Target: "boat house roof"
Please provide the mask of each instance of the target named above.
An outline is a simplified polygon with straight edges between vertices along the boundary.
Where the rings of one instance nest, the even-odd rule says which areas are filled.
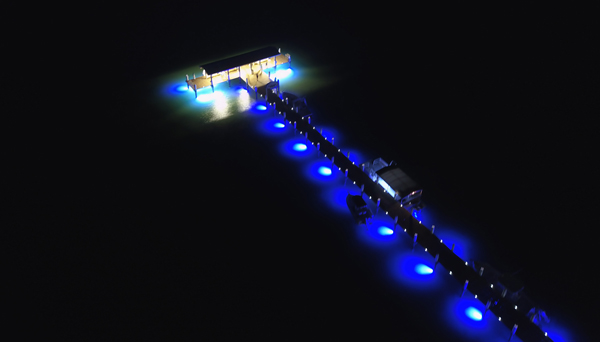
[[[239,55],[228,58],[210,63],[199,66],[204,69],[208,75],[213,74],[257,61],[279,55],[279,49],[272,47],[267,47],[256,50]]]
[[[412,191],[421,190],[417,183],[413,180],[405,173],[401,169],[394,165],[390,165],[379,170],[377,172],[382,179],[393,189],[400,192],[404,196]]]

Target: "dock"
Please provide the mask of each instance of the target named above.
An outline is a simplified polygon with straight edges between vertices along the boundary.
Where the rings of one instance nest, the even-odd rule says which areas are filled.
[[[275,67],[287,63],[291,66],[291,57],[287,54],[280,54],[279,49],[265,48],[202,66],[203,74],[199,77],[186,75],[186,84],[195,90],[210,86],[214,89],[215,85],[227,81],[231,87],[231,80],[237,78],[239,83],[243,81],[248,92],[253,92],[257,100],[259,96],[265,100],[267,107],[281,117],[282,122],[287,122],[325,157],[331,161],[331,169],[336,168],[361,189],[361,196],[366,196],[393,220],[395,232],[404,231],[412,242],[412,248],[421,247],[435,260],[434,272],[442,267],[458,282],[457,295],[463,296],[468,289],[486,308],[484,315],[491,311],[511,332],[508,342],[515,335],[525,342],[553,342],[527,314],[532,307],[518,307],[507,298],[507,291],[496,288],[483,276],[483,267],[478,271],[454,253],[453,248],[448,247],[432,230],[423,225],[387,191],[368,176],[364,171],[365,165],[352,162],[335,144],[334,137],[327,138],[311,124],[311,114],[307,110],[304,99],[280,91],[279,82],[263,72],[265,68]]]
[[[194,73],[192,76],[186,75],[186,83],[191,89],[198,90],[208,87],[212,87],[213,92],[216,85],[220,83],[228,82],[230,86],[233,79],[239,84],[243,81],[247,86],[252,88],[264,86],[270,82],[269,74],[263,72],[263,70],[271,67],[275,68],[284,64],[291,65],[291,56],[288,54],[283,54],[279,53],[279,49],[268,47],[216,62],[205,64],[200,66],[202,74],[197,76]]]
[[[495,314],[499,319],[511,332],[510,338],[515,335],[525,342],[549,342],[553,341],[527,316],[530,307],[518,308],[505,297],[506,292],[496,288],[482,276],[483,269],[478,272],[464,260],[459,257],[430,229],[421,224],[418,220],[385,190],[371,179],[363,170],[363,164],[354,164],[335,144],[334,137],[329,139],[323,136],[310,122],[310,116],[305,116],[297,112],[298,108],[294,108],[290,100],[282,97],[277,88],[267,85],[256,88],[256,97],[262,97],[270,108],[290,124],[326,157],[331,160],[332,170],[334,166],[350,180],[361,189],[361,196],[366,196],[374,203],[379,203],[379,210],[385,212],[394,222],[394,232],[404,231],[413,242],[413,249],[418,245],[429,253],[434,260],[438,273],[440,265],[458,282],[457,294],[462,296],[466,290],[475,295],[477,299],[485,305],[487,314],[488,310]]]

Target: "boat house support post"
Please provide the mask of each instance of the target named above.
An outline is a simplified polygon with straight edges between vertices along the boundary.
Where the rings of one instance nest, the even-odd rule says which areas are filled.
[[[346,186],[346,182],[348,177],[348,169],[346,169],[345,172],[345,177],[344,186]]]
[[[188,90],[189,90],[189,77],[187,73],[186,75],[186,82]]]
[[[378,198],[377,203],[376,215],[377,215],[380,205],[380,200],[382,199]]]
[[[229,70],[227,70],[228,80],[229,88],[231,86],[230,81],[230,77]]]
[[[213,80],[212,73],[211,76],[211,87],[214,94],[214,89]]]
[[[440,253],[436,254],[434,264],[434,271],[436,267],[439,262],[439,254]]]
[[[197,87],[195,83],[194,86],[195,98],[197,98]]]

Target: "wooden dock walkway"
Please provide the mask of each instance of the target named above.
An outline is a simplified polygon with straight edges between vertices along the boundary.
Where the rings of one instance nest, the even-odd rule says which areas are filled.
[[[493,313],[500,318],[501,322],[525,342],[548,342],[552,341],[543,331],[526,316],[530,308],[517,308],[505,298],[499,289],[495,289],[469,265],[459,257],[434,234],[431,230],[424,226],[405,209],[388,193],[380,186],[374,182],[370,178],[363,170],[361,165],[357,165],[352,162],[329,140],[324,137],[314,126],[309,123],[310,119],[302,116],[292,109],[290,101],[287,105],[285,99],[281,99],[273,90],[267,90],[266,86],[257,87],[257,93],[264,98],[269,106],[293,125],[300,134],[305,136],[315,146],[319,146],[320,151],[343,173],[347,173],[348,178],[361,188],[364,194],[375,203],[380,199],[380,208],[397,223],[394,227],[394,231],[404,230],[414,242],[424,248],[442,266],[456,279],[459,284],[457,288],[457,295],[461,295],[466,288]]]

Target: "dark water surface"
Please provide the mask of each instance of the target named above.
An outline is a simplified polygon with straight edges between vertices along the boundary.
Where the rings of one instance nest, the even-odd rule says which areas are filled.
[[[96,94],[97,106],[86,103],[94,118],[74,116],[67,134],[54,140],[58,147],[40,146],[38,164],[51,166],[47,173],[33,175],[20,187],[15,201],[23,208],[39,208],[34,216],[27,210],[17,211],[19,227],[26,232],[18,266],[29,285],[28,304],[22,307],[24,317],[42,322],[40,330],[80,339],[241,340],[257,337],[288,340],[294,337],[418,341],[467,340],[419,307],[429,302],[397,294],[381,269],[386,256],[357,242],[350,218],[331,214],[320,198],[320,187],[297,178],[299,165],[281,158],[269,139],[249,129],[249,119],[231,118],[191,130],[164,121],[165,109],[155,105],[150,81],[183,68],[271,44],[299,58],[305,66],[317,67],[329,84],[305,95],[317,121],[334,127],[370,158],[392,159],[423,186],[427,207],[438,216],[437,228],[452,227],[482,244],[476,248],[490,263],[507,272],[519,271],[527,292],[580,341],[585,341],[595,300],[592,276],[597,183],[592,113],[597,100],[598,70],[582,27],[565,24],[570,20],[553,10],[536,20],[483,9],[406,9],[394,14],[382,9],[268,6],[255,14],[199,8],[151,5],[138,10],[123,9],[112,14],[112,26],[103,36],[102,90]]]

